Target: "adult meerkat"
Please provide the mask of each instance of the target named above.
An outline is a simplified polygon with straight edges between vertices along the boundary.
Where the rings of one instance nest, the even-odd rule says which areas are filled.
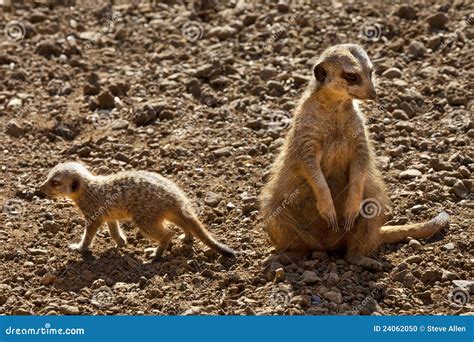
[[[363,47],[353,44],[340,44],[332,47],[323,52],[313,69],[313,77],[294,114],[292,125],[287,135],[281,151],[271,169],[270,178],[260,195],[261,210],[270,239],[279,250],[306,253],[315,250],[346,250],[346,260],[350,263],[377,270],[382,269],[382,264],[366,256],[383,243],[396,243],[408,237],[423,238],[433,235],[448,223],[449,217],[445,211],[429,222],[399,226],[383,226],[386,211],[389,201],[382,178],[375,164],[375,157],[364,121],[364,117],[353,101],[358,100],[374,99],[376,95],[373,80],[373,66]]]
[[[101,225],[106,222],[112,238],[119,247],[126,246],[126,238],[119,225],[119,221],[131,221],[138,226],[142,234],[149,238],[157,241],[159,245],[151,254],[155,257],[160,257],[167,248],[173,235],[172,231],[163,226],[165,220],[172,222],[184,230],[183,241],[190,242],[194,235],[212,249],[227,257],[233,257],[235,253],[232,249],[216,240],[199,220],[188,198],[175,183],[155,173],[143,171],[128,171],[106,176],[96,176],[89,172],[85,166],[76,162],[60,163],[50,171],[46,181],[40,187],[40,191],[51,197],[65,197],[71,199],[81,211],[86,220],[85,232],[81,241],[69,247],[75,250],[87,250]]]

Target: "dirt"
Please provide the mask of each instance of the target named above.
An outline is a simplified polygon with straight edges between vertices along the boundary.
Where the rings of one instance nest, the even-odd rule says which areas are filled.
[[[74,6],[46,6],[27,2],[7,11],[1,8],[0,91],[1,158],[0,201],[3,209],[0,215],[0,314],[235,314],[239,315],[414,314],[474,314],[471,297],[473,273],[473,179],[474,165],[472,109],[473,95],[472,1],[351,2],[333,0],[316,4],[304,1],[286,3],[240,1],[238,5],[228,1],[213,6],[212,1],[119,4],[112,7],[101,1],[86,1]],[[377,68],[379,101],[360,104],[368,118],[368,126],[392,202],[389,222],[397,224],[425,221],[445,209],[451,216],[451,226],[430,239],[383,246],[371,256],[387,264],[386,272],[371,272],[346,263],[340,255],[318,252],[299,258],[275,253],[266,236],[258,210],[257,197],[290,124],[292,111],[311,74],[311,64],[326,47],[343,42],[357,42],[367,50]],[[157,172],[177,182],[198,206],[199,215],[215,236],[239,252],[235,260],[217,257],[197,241],[190,247],[175,239],[172,248],[160,262],[150,262],[143,251],[153,244],[139,235],[135,227],[124,225],[130,243],[124,250],[116,250],[107,231],[99,232],[90,254],[81,256],[66,247],[80,238],[84,221],[69,201],[44,198],[36,189],[52,165],[69,160],[81,160],[99,175],[124,170],[144,169]]]

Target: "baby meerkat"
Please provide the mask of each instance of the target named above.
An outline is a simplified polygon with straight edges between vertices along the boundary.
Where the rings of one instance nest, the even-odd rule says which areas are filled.
[[[373,66],[363,47],[353,44],[340,44],[332,47],[323,52],[313,69],[313,77],[294,114],[292,124],[279,155],[271,169],[270,178],[260,196],[261,210],[271,242],[281,251],[306,253],[315,250],[345,250],[347,262],[377,270],[382,269],[382,264],[366,256],[383,243],[396,243],[409,237],[424,238],[432,235],[448,224],[449,216],[445,211],[429,222],[399,226],[383,226],[389,201],[383,180],[376,166],[374,153],[369,139],[364,117],[353,100],[375,99],[376,95],[373,80]]]
[[[86,220],[85,231],[81,242],[69,246],[75,250],[87,250],[101,225],[106,222],[112,238],[119,247],[126,245],[126,238],[119,226],[119,221],[131,221],[138,226],[142,234],[160,244],[153,252],[151,256],[160,257],[167,248],[173,235],[172,231],[163,226],[165,220],[173,223],[183,229],[184,233],[183,240],[190,243],[194,235],[212,249],[227,257],[233,257],[235,253],[232,249],[216,240],[199,220],[188,198],[175,183],[155,173],[143,171],[128,171],[106,176],[96,176],[89,172],[85,166],[76,162],[60,163],[50,171],[46,181],[40,187],[40,191],[51,197],[65,197],[71,199],[81,211]]]

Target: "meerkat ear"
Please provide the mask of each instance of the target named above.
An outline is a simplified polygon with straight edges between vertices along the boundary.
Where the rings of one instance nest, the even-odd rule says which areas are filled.
[[[71,183],[71,192],[77,192],[80,186],[80,182],[76,179],[74,179]]]
[[[327,75],[327,73],[323,66],[319,63],[314,67],[313,72],[315,77],[318,82],[323,82],[325,79]]]

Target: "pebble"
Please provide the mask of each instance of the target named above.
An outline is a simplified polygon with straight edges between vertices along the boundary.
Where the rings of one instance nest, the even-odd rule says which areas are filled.
[[[9,135],[16,138],[20,137],[24,135],[25,131],[18,123],[16,120],[10,120],[6,125],[5,130],[5,134]]]
[[[442,279],[442,273],[440,270],[436,269],[429,269],[423,273],[421,277],[421,281],[424,283],[434,283],[434,282]]]
[[[399,178],[403,180],[407,180],[420,177],[422,174],[419,170],[413,169],[409,169],[401,172],[400,171]]]
[[[224,40],[232,37],[236,35],[237,31],[236,29],[232,27],[227,25],[228,26],[218,26],[213,28],[209,31],[209,35],[217,37],[220,40]]]
[[[342,302],[342,294],[339,292],[333,291],[329,291],[324,294],[324,297],[330,301],[337,304],[341,304]]]
[[[441,247],[445,250],[453,250],[455,248],[455,244],[451,242],[449,243],[448,243]]]
[[[412,256],[411,256],[405,259],[404,261],[409,264],[414,263],[418,264],[419,263],[422,261],[422,257],[418,255],[414,255]],[[417,240],[413,240],[411,241],[415,241]]]
[[[41,282],[42,285],[48,285],[54,282],[57,278],[56,276],[50,273],[46,273],[42,278],[40,282]]]
[[[440,29],[444,29],[449,20],[446,14],[439,12],[437,13],[432,15],[427,18],[426,21],[428,24],[430,29],[435,29],[433,30]]]
[[[212,152],[214,156],[219,157],[225,157],[230,156],[232,151],[231,147],[225,147],[217,149]]]
[[[204,203],[208,206],[212,208],[217,207],[222,200],[222,196],[213,192],[207,192],[205,197],[204,199]]]
[[[67,315],[78,315],[80,314],[80,310],[77,306],[67,305],[63,305],[59,307],[59,310],[62,314]]]
[[[100,109],[110,109],[114,108],[115,104],[114,100],[114,96],[108,91],[102,91],[98,96],[97,98]]]
[[[422,42],[417,41],[413,41],[409,44],[408,49],[408,51],[410,55],[411,55],[415,58],[422,57],[427,52],[426,48]]]
[[[283,268],[279,268],[275,270],[275,274],[274,281],[276,283],[283,281],[285,278],[285,272]]]
[[[467,197],[469,193],[469,189],[467,188],[462,180],[456,180],[456,181],[452,189],[455,195],[458,197],[463,199]]]
[[[391,79],[401,78],[402,76],[402,71],[399,69],[394,67],[387,69],[384,73],[383,71],[382,76],[386,78]]]
[[[415,250],[419,250],[422,246],[421,244],[418,240],[412,239],[410,240],[409,241],[408,245],[411,249]]]
[[[47,232],[56,233],[58,232],[60,228],[58,224],[55,222],[51,220],[46,220],[45,222],[44,220],[42,227],[42,231]]]
[[[321,280],[318,276],[314,271],[306,271],[302,274],[301,279],[301,280],[304,284],[308,285],[316,283],[320,281]]]
[[[417,14],[416,10],[413,6],[409,5],[401,5],[396,11],[394,14],[399,17],[403,19],[409,20],[413,20],[417,18]]]
[[[17,98],[14,98],[10,100],[7,105],[7,108],[21,108],[23,104],[23,101],[21,99]]]

